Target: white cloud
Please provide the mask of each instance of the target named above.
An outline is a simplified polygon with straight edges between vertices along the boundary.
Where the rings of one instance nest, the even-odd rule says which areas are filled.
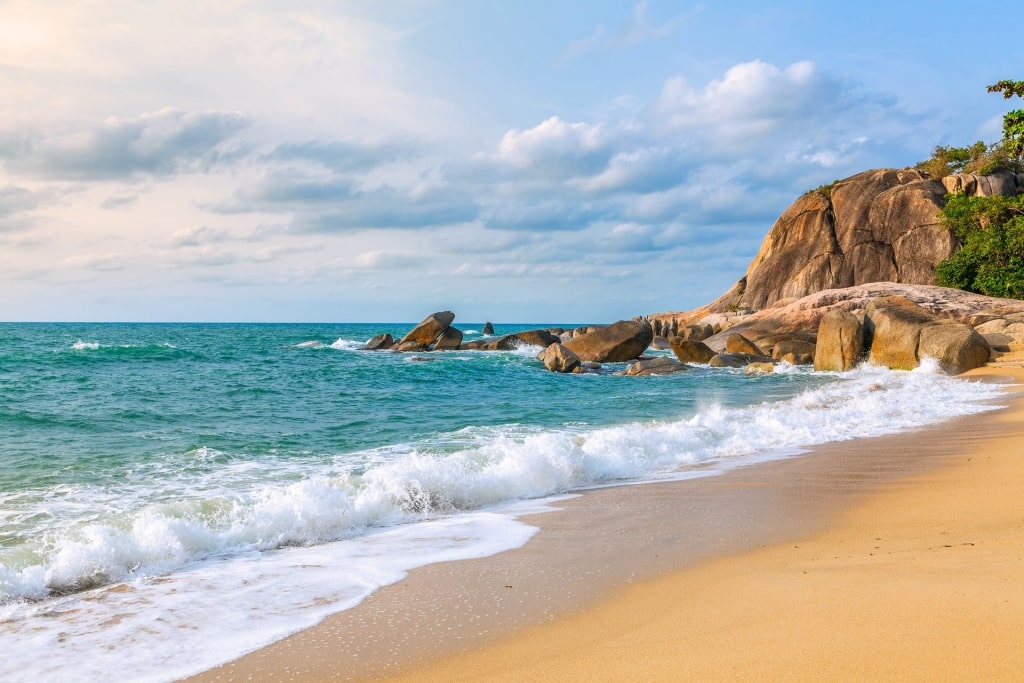
[[[553,116],[532,128],[524,130],[508,130],[498,144],[497,159],[518,169],[527,169],[537,174],[563,173],[567,170],[600,168],[606,162],[609,155],[607,131],[599,124],[575,123],[563,121],[557,116]]]
[[[126,255],[121,253],[108,253],[106,254],[81,254],[68,257],[63,260],[63,265],[74,268],[97,271],[117,271],[125,269]]]
[[[231,151],[226,145],[248,122],[244,116],[229,112],[186,112],[167,108],[130,118],[108,117],[99,125],[86,128],[73,128],[58,134],[36,132],[0,134],[0,159],[11,172],[49,179],[64,180],[94,180],[127,179],[137,175],[167,175],[212,165]]]

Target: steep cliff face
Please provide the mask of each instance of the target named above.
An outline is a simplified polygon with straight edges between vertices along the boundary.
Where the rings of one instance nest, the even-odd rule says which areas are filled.
[[[955,237],[940,224],[939,215],[948,191],[962,191],[972,195],[989,194],[1013,195],[1024,188],[1024,176],[1003,173],[995,176],[952,176],[939,181],[915,169],[883,169],[864,172],[835,183],[827,192],[811,192],[799,198],[774,224],[743,278],[730,291],[707,307],[712,310],[742,309],[761,310],[823,290],[849,287],[874,282],[890,282],[931,285],[935,282],[935,264],[949,257],[959,245]]]

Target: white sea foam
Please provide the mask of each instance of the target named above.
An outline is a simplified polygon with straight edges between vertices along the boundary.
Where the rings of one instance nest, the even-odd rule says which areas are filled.
[[[706,474],[814,444],[896,432],[991,408],[999,387],[948,378],[927,365],[911,373],[865,367],[788,400],[735,409],[711,404],[677,421],[634,423],[598,429],[544,429],[519,426],[469,428],[427,441],[340,455],[317,468],[306,462],[205,462],[218,454],[200,449],[191,454],[196,467],[167,470],[168,494],[118,489],[119,506],[104,517],[62,525],[52,520],[79,507],[96,509],[101,491],[73,490],[28,501],[0,500],[26,520],[45,512],[49,531],[34,550],[15,557],[0,555],[0,636],[15,655],[0,662],[0,680],[19,680],[30,658],[45,658],[47,680],[98,680],[113,667],[98,654],[113,646],[118,668],[130,661],[141,679],[177,676],[188,671],[165,669],[179,648],[195,654],[189,665],[203,668],[359,602],[370,591],[433,559],[494,552],[523,543],[532,531],[501,514],[473,512],[506,501],[535,499],[576,489],[629,480],[692,476],[696,465]],[[131,590],[81,589],[125,580]],[[82,651],[89,651],[93,674],[81,672]],[[245,623],[224,622],[224,613],[236,613]],[[65,594],[36,604],[18,600]],[[114,628],[97,630],[96,625],[113,621]],[[350,561],[351,574],[336,571]]]
[[[76,351],[91,350],[98,350],[101,345],[96,342],[86,342],[81,340],[77,340],[71,347],[71,349]]]
[[[366,341],[358,341],[339,338],[329,345],[332,348],[338,350],[358,350],[362,348],[366,345]]]

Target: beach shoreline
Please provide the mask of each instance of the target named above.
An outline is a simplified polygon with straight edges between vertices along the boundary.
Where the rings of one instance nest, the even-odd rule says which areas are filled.
[[[1008,410],[970,416],[910,433],[822,445],[799,457],[749,466],[711,478],[594,490],[558,504],[561,511],[522,518],[542,531],[522,548],[486,558],[433,565],[412,572],[404,581],[377,591],[356,608],[334,615],[315,626],[187,681],[276,680],[378,680],[406,674],[409,680],[478,680],[619,679],[627,671],[640,672],[641,661],[670,667],[636,674],[645,679],[683,672],[675,658],[712,663],[739,671],[731,660],[714,659],[706,648],[664,642],[660,657],[645,651],[658,640],[652,632],[617,650],[613,645],[646,624],[656,633],[659,621],[649,616],[650,604],[629,591],[650,591],[655,604],[687,604],[730,587],[713,586],[681,598],[663,584],[696,586],[695,577],[709,580],[723,573],[719,563],[758,564],[760,556],[836,535],[851,514],[891,497],[932,490],[947,472],[962,466],[963,454],[1013,436],[1012,420],[1019,420],[1020,400]],[[707,636],[708,614],[701,613],[694,623],[664,627],[670,632],[687,634],[687,641]],[[1023,382],[1024,374],[1012,367],[989,367],[973,374]],[[686,675],[697,678],[725,669],[691,667]],[[800,662],[775,654],[769,660],[796,667]],[[821,671],[795,668],[811,678]],[[641,646],[642,655],[629,656],[630,648]],[[627,668],[615,672],[608,658]],[[769,629],[762,610],[752,610]],[[747,640],[733,642],[746,650]],[[612,617],[603,613],[619,605]],[[727,606],[712,611],[730,614]]]

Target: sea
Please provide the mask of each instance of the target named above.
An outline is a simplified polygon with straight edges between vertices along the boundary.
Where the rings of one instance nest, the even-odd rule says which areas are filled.
[[[167,681],[211,668],[356,605],[375,591],[425,564],[491,555],[524,545],[538,530],[518,518],[593,487],[704,477],[767,459],[797,457],[815,444],[909,430],[1001,405],[998,386],[944,376],[930,362],[911,372],[867,366],[842,375],[783,365],[770,375],[698,366],[685,373],[649,377],[615,376],[626,364],[608,364],[600,374],[562,375],[545,371],[533,346],[511,351],[453,351],[412,354],[360,350],[369,337],[386,332],[400,338],[411,323],[343,324],[2,324],[0,338],[0,681]],[[469,340],[481,338],[482,324],[457,324]],[[549,326],[495,324],[498,334]]]

